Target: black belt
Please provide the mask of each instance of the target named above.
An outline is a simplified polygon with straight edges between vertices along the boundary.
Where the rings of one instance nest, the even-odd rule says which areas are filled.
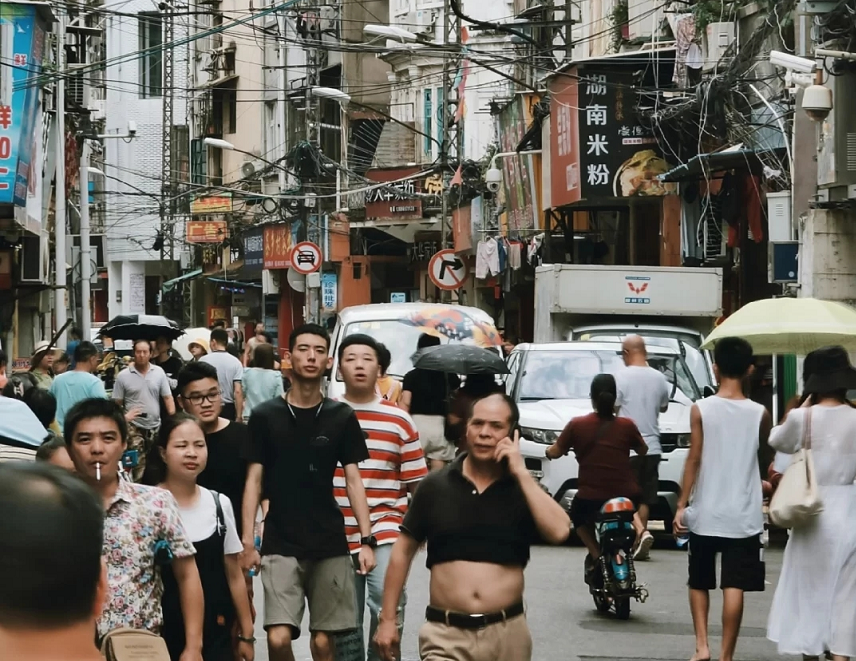
[[[524,611],[524,602],[519,602],[499,612],[484,614],[467,614],[439,609],[429,605],[426,609],[426,619],[430,622],[443,623],[449,626],[464,629],[478,629],[522,615]]]

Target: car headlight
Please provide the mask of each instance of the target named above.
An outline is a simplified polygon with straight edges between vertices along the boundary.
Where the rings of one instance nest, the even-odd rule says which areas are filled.
[[[521,429],[521,436],[526,439],[540,444],[551,445],[557,440],[558,434],[554,431],[523,427]]]
[[[690,448],[690,441],[691,437],[690,434],[676,434],[676,447],[681,448]]]

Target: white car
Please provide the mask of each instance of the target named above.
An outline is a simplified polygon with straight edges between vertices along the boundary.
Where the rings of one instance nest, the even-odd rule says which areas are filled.
[[[591,381],[599,373],[615,373],[623,367],[620,343],[583,341],[575,342],[518,345],[508,358],[509,375],[506,381],[507,393],[517,402],[520,412],[521,450],[528,468],[555,499],[568,509],[577,489],[578,466],[574,453],[553,461],[546,459],[545,452],[572,418],[590,413],[593,409],[589,396]],[[675,511],[690,438],[690,407],[702,395],[680,352],[668,347],[648,346],[648,364],[663,372],[673,387],[671,400],[667,411],[661,414],[659,420],[663,452],[659,470],[659,504],[651,510],[651,520],[662,520],[667,531],[671,530],[672,518]]]

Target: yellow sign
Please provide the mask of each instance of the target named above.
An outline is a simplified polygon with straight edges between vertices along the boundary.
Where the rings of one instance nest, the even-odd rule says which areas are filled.
[[[191,214],[194,215],[224,213],[232,213],[232,199],[231,194],[221,194],[221,195],[201,197],[194,199],[191,203]]]

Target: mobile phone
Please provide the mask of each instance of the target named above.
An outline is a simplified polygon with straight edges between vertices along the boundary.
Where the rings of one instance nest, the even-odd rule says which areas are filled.
[[[139,450],[128,450],[123,453],[121,461],[122,465],[126,470],[136,468],[139,464]]]

